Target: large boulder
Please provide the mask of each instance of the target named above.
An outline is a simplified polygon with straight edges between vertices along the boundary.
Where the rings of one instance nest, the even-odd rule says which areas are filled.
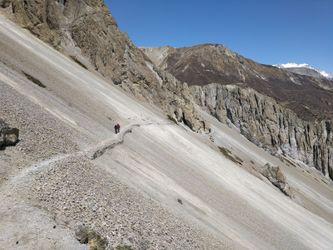
[[[7,146],[15,146],[17,143],[19,139],[19,129],[9,127],[4,121],[0,119],[0,149],[2,149],[6,147]]]

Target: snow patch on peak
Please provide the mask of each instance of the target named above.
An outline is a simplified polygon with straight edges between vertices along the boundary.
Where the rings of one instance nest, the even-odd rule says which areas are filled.
[[[284,64],[276,65],[277,67],[282,68],[309,68],[314,69],[308,64],[304,63],[304,64],[291,63],[288,63]]]
[[[333,74],[328,73],[325,71],[319,71],[320,74],[326,78],[331,79],[333,79]]]
[[[279,68],[285,68],[283,69],[294,68],[307,68],[315,71],[322,75],[324,77],[328,79],[333,79],[333,74],[327,72],[313,67],[308,64],[304,63],[303,64],[291,63],[290,62],[285,64],[273,65]]]

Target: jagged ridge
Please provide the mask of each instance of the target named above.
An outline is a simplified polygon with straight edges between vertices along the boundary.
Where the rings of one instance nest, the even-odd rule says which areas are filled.
[[[333,141],[332,120],[328,120],[319,122],[310,122],[302,120],[292,111],[283,107],[270,97],[265,96],[250,88],[243,88],[233,85],[227,85],[212,84],[201,87],[199,86],[192,86],[192,92],[198,104],[220,121],[226,123],[229,121],[237,127],[241,133],[254,143],[269,150],[272,154],[283,154],[289,156],[321,171],[324,175],[333,179]]]
[[[147,56],[131,42],[129,38],[119,30],[117,24],[111,15],[103,0],[56,1],[52,0],[37,0],[29,1],[7,0],[1,6],[6,7],[9,13],[13,15],[16,22],[29,30],[38,37],[71,58],[82,66],[90,70],[95,70],[114,83],[140,99],[156,105],[175,118],[179,122],[183,122],[193,130],[198,131],[203,129],[202,120],[195,111],[187,85],[180,82],[171,75],[156,68]]]
[[[180,81],[186,82],[190,85],[195,85],[202,86],[213,83],[218,83],[223,85],[230,84],[235,84],[245,87],[250,87],[262,94],[272,97],[284,106],[294,111],[302,119],[311,121],[324,119],[333,117],[333,91],[328,89],[333,87],[333,82],[325,78],[316,78],[293,73],[283,69],[269,65],[264,65],[244,57],[230,50],[222,45],[214,44],[205,44],[192,47],[175,49],[169,47],[159,63],[161,68],[166,70],[176,77]],[[145,50],[146,54],[153,59],[155,53],[161,51],[161,48]]]

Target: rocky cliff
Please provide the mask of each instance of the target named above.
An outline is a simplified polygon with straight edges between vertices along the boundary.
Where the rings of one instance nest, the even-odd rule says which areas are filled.
[[[173,119],[185,124],[195,131],[199,131],[204,129],[201,119],[195,111],[188,87],[177,80],[171,75],[156,68],[149,58],[131,42],[129,38],[119,30],[117,24],[102,0],[77,0],[73,1],[59,0],[33,0],[29,1],[11,0],[1,0],[0,5],[15,21],[38,37],[66,55],[86,69],[99,72],[105,77],[128,92],[140,99],[156,105],[162,109]]]
[[[179,49],[168,47],[142,49],[158,67],[171,73],[177,78],[189,84],[193,95],[197,103],[220,121],[235,125],[243,135],[256,144],[268,150],[273,154],[284,154],[319,170],[327,177],[333,178],[332,120],[333,114],[332,100],[333,94],[328,88],[333,82],[327,79],[310,77],[290,72],[286,70],[267,65],[262,65],[235,53],[221,45],[208,44]]]
[[[0,5],[7,14],[18,23],[38,37],[63,53],[87,70],[97,71],[112,82],[140,99],[156,105],[165,111],[171,119],[183,123],[195,131],[202,131],[206,129],[205,123],[195,109],[195,101],[224,123],[229,118],[248,139],[274,152],[280,152],[302,161],[321,170],[327,176],[332,174],[332,145],[331,121],[313,122],[320,115],[330,116],[332,109],[332,93],[321,88],[316,80],[295,74],[270,66],[261,65],[240,56],[221,46],[215,45],[208,45],[179,50],[169,47],[157,50],[145,50],[149,57],[134,45],[126,35],[122,33],[102,0],[77,0],[73,1],[59,0],[33,0],[29,1],[11,0],[1,0]],[[223,83],[237,82],[241,87],[251,87],[264,94],[275,98],[279,103],[254,91],[237,87],[223,87]],[[187,84],[180,82],[174,76],[192,85],[198,84],[206,86],[189,88]],[[216,81],[221,84],[206,85]]]
[[[300,118],[310,121],[319,120],[333,117],[333,91],[329,90],[333,85],[333,81],[328,79],[306,76],[290,72],[287,70],[269,65],[264,65],[244,57],[230,50],[223,45],[213,44],[205,44],[192,47],[184,48],[176,48],[168,47],[153,49],[145,49],[146,54],[156,62],[158,66],[175,76],[180,81],[186,82],[190,85],[202,86],[213,83],[218,83],[222,85],[231,84],[236,84],[243,87],[249,87],[254,89],[260,93],[271,97],[278,101],[281,105],[294,111]]]
[[[192,93],[198,104],[220,121],[225,123],[234,124],[244,136],[254,143],[268,150],[273,154],[282,154],[303,162],[309,166],[314,167],[323,173],[324,175],[333,179],[333,124],[332,120],[327,120],[319,122],[311,122],[302,120],[292,111],[285,108],[272,98],[265,96],[250,88],[243,88],[233,85],[210,84],[205,86],[195,86],[191,87]]]

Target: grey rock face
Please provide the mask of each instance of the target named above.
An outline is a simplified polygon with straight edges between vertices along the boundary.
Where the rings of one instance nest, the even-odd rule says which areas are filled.
[[[3,148],[5,148],[7,146],[14,146],[18,142],[19,136],[19,130],[16,128],[10,128],[1,118],[0,120],[0,149]]]
[[[319,122],[310,122],[302,120],[292,111],[283,107],[272,98],[262,95],[250,88],[242,88],[232,85],[223,86],[218,84],[211,84],[202,87],[196,86],[191,87],[192,93],[197,103],[221,122],[234,124],[244,136],[254,143],[264,148],[274,154],[281,154],[289,156],[319,170],[327,177],[333,178],[333,124],[332,120],[326,120]]]

